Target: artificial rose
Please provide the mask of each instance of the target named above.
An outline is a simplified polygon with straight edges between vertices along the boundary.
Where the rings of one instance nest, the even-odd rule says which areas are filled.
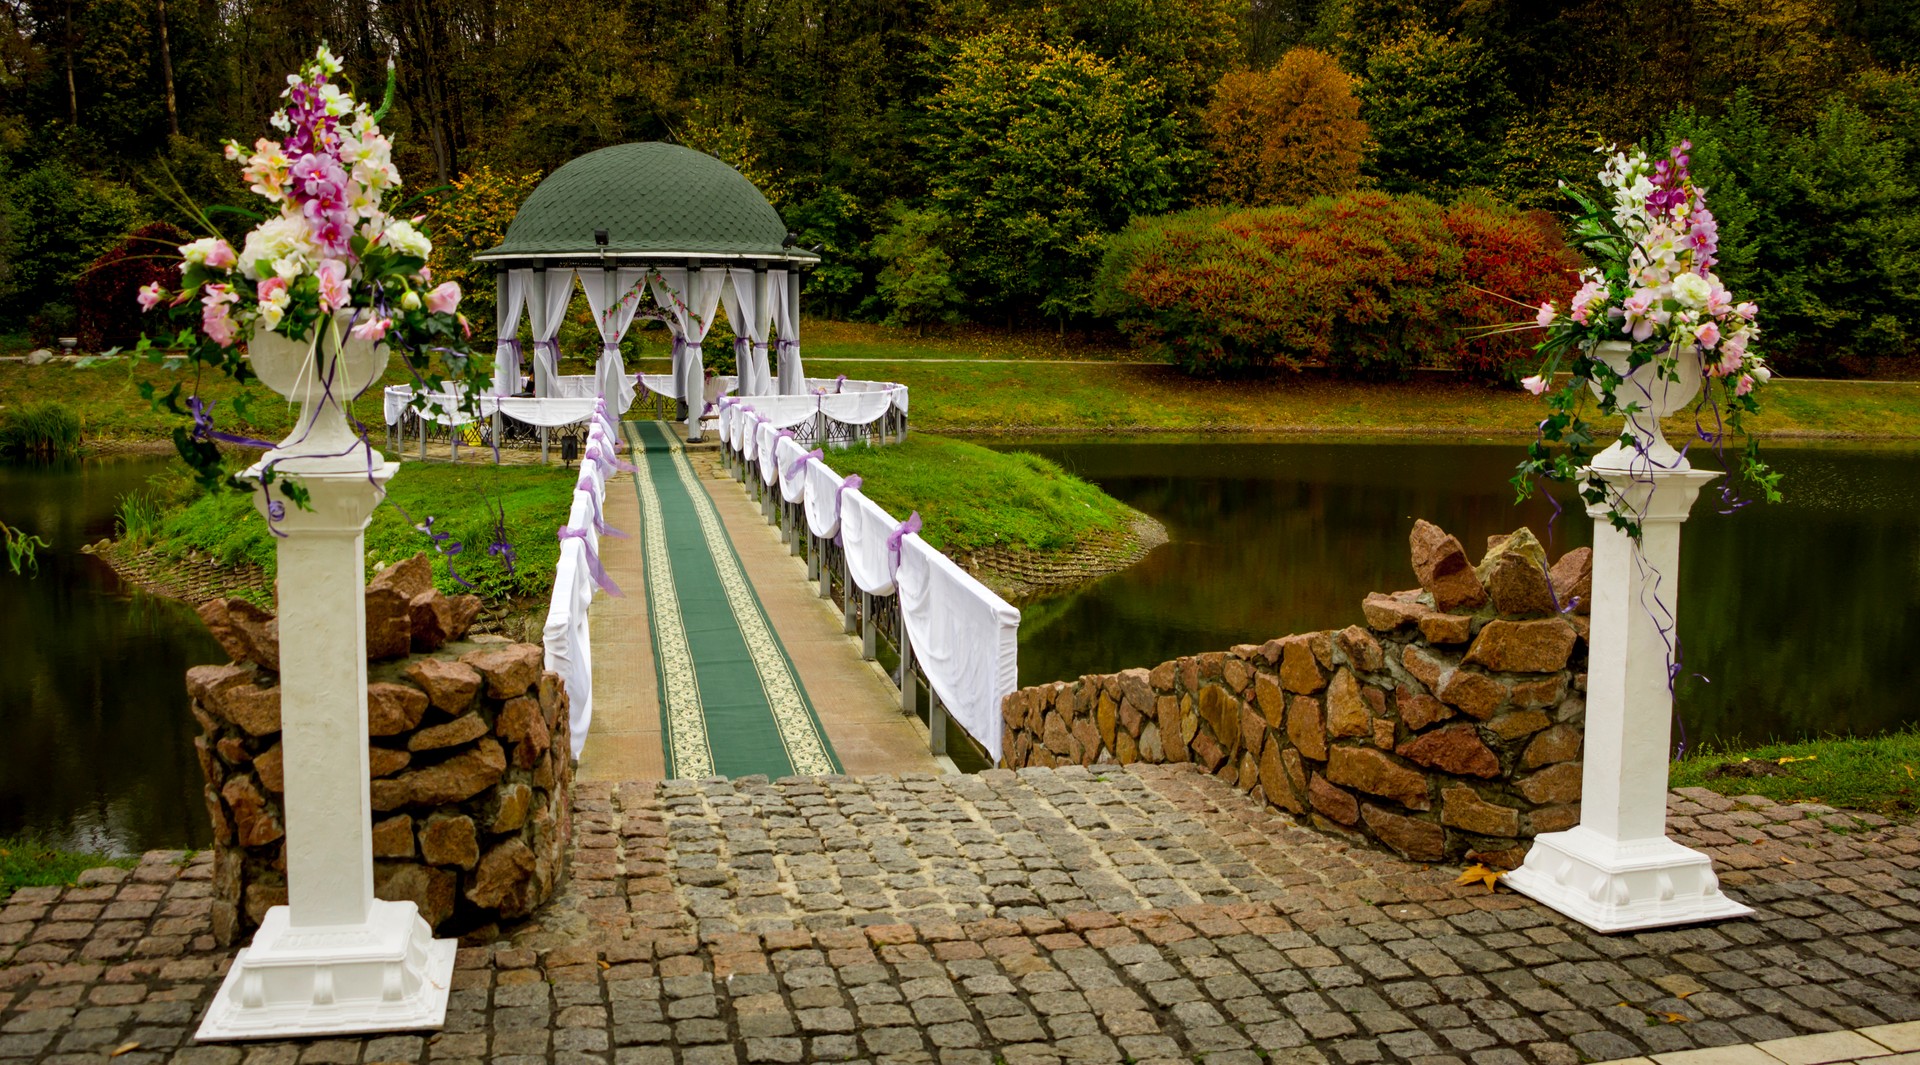
[[[459,285],[451,280],[442,283],[427,294],[426,303],[429,311],[438,314],[450,314],[456,312],[462,294]]]

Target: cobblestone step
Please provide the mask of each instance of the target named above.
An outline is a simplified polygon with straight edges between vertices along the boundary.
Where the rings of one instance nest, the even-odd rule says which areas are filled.
[[[1120,771],[1040,770],[961,777],[754,779],[578,788],[574,880],[555,906],[497,943],[461,950],[446,1031],[429,1035],[192,1048],[186,1040],[227,962],[208,936],[206,859],[155,853],[136,870],[94,870],[75,888],[25,889],[0,911],[0,1061],[93,1062],[131,1042],[120,1064],[296,1065],[390,1061],[651,1065],[823,1061],[981,1065],[1057,1062],[1457,1062],[1555,1065],[1720,1048],[1861,1028],[1882,1034],[1888,1061],[1900,1040],[1920,1041],[1920,830],[1863,815],[1692,792],[1672,797],[1677,835],[1716,854],[1730,890],[1758,910],[1757,919],[1612,937],[1596,935],[1517,895],[1455,884],[1457,870],[1425,867],[1313,833],[1211,777],[1173,767]],[[1770,1044],[1792,1053],[1824,1043]]]

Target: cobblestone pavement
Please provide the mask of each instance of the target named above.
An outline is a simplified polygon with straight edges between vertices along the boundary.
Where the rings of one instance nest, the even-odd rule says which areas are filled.
[[[1258,1061],[1568,1063],[1722,1048],[1719,1061],[1861,1060],[1919,1035],[1920,973],[1920,830],[1867,816],[1689,791],[1672,796],[1674,834],[1714,854],[1730,892],[1758,909],[1757,919],[1626,936],[1600,937],[1519,896],[1454,885],[1457,870],[1424,867],[1310,832],[1213,778],[1175,766],[1097,773],[1076,769],[924,776],[579,785],[572,884],[541,917],[494,944],[462,949],[443,1033],[196,1048],[189,1038],[228,960],[209,937],[207,857],[151,853],[136,870],[92,870],[77,887],[20,890],[0,912],[0,1061],[80,1062],[129,1046],[118,1064],[327,1065],[491,1059],[513,1065],[649,1065],[823,1061],[990,1063]],[[1887,1041],[1762,1057],[1748,1044],[1853,1029],[1882,1032]]]

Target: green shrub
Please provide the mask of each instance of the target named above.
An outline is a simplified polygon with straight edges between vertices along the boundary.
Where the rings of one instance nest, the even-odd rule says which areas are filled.
[[[1136,340],[1193,373],[1242,375],[1319,362],[1344,375],[1379,378],[1403,375],[1417,365],[1454,366],[1483,377],[1498,377],[1530,347],[1527,333],[1486,335],[1489,327],[1528,319],[1524,305],[1569,290],[1575,261],[1554,232],[1490,201],[1471,199],[1445,209],[1422,197],[1361,192],[1290,207],[1229,211],[1206,209],[1137,222],[1110,242],[1096,286],[1096,307]]]
[[[15,456],[26,455],[45,457],[76,452],[81,444],[82,432],[80,419],[72,409],[56,401],[41,401],[0,409],[0,454]]]
[[[156,495],[150,491],[138,490],[122,496],[116,507],[115,528],[116,538],[135,546],[142,546],[151,542],[160,531],[164,518],[162,507]]]
[[[1693,177],[1710,190],[1710,202],[1720,226],[1721,262],[1716,269],[1731,290],[1760,303],[1761,350],[1782,369],[1807,373],[1869,370],[1873,359],[1911,355],[1920,344],[1920,215],[1920,163],[1908,118],[1892,108],[1877,119],[1837,95],[1806,130],[1786,131],[1743,91],[1718,116],[1679,111],[1667,121],[1660,143],[1691,140]]]

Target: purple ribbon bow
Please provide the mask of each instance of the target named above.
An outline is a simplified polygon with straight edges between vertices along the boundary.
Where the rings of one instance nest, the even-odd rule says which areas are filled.
[[[584,458],[590,458],[624,472],[634,472],[636,467],[614,455],[609,454],[602,450],[598,442],[591,442],[584,453]]]
[[[603,569],[587,530],[562,526],[557,533],[558,540],[578,539],[582,542],[583,550],[590,574],[598,586],[615,597],[624,597],[624,593],[612,582]]]
[[[786,468],[786,477],[791,478],[798,475],[801,469],[810,461],[823,457],[823,449],[815,449],[796,460]]]
[[[193,421],[192,436],[203,439],[208,439],[243,446],[262,449],[270,449],[276,446],[268,442],[217,431],[212,428],[212,410],[216,404],[212,402],[204,402],[195,394],[188,401]]]
[[[922,519],[916,510],[906,521],[902,522],[888,538],[887,544],[888,550],[896,554],[900,551],[904,537],[909,534],[918,532],[922,525]]]

